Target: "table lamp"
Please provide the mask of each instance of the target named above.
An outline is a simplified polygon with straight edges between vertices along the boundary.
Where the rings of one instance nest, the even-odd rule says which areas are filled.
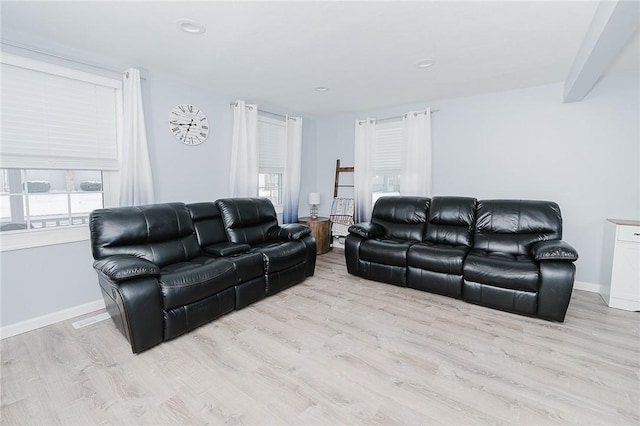
[[[308,203],[310,206],[310,215],[312,219],[316,219],[318,216],[318,206],[320,203],[320,193],[314,192],[308,194]]]

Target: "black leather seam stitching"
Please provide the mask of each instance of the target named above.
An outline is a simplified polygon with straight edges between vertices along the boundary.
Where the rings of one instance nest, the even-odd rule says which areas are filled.
[[[491,215],[490,230],[492,231],[494,230],[493,227],[494,213],[495,205],[492,205],[491,210]],[[490,250],[491,244],[491,240],[489,239],[487,239],[487,251],[492,251]]]
[[[147,231],[147,235],[146,240],[147,240],[147,244],[150,250],[152,259],[152,263],[156,263],[157,265],[157,260],[155,254],[155,252],[151,243],[150,238],[151,237],[150,226],[148,219],[145,213],[142,209],[138,207],[137,209],[139,210],[142,215],[145,221]]]
[[[517,233],[517,246],[518,254],[525,254],[520,251],[521,246],[521,233],[520,235],[521,228],[520,224],[521,224],[522,201],[521,199],[518,204],[518,221],[516,235]]]
[[[454,244],[456,244],[459,242],[460,238],[461,227],[457,226],[456,225],[455,232],[455,239]],[[458,212],[457,217],[460,218],[461,218],[461,210],[462,206],[461,203],[458,203]]]

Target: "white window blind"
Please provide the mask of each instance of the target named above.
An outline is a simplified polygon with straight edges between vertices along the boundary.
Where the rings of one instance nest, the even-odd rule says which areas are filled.
[[[402,124],[401,122],[391,122],[376,124],[375,136],[374,173],[378,175],[399,174],[401,167]]]
[[[8,54],[3,54],[1,67],[2,79],[2,108],[0,158],[0,168],[114,170],[118,168],[117,129],[117,120],[119,108],[120,82],[115,80]]]
[[[259,173],[268,174],[280,174],[284,173],[285,163],[285,123],[280,121],[274,120],[264,117],[258,117],[258,135],[259,167]]]

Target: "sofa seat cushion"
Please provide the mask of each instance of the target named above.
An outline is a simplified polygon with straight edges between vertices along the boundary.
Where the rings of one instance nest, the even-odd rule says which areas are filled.
[[[210,296],[235,285],[236,281],[235,266],[230,260],[200,256],[189,261],[168,265],[162,268],[159,279],[164,308],[169,309],[189,304]]]
[[[386,265],[407,267],[407,253],[412,243],[410,242],[392,239],[372,239],[363,241],[360,245],[360,259],[366,261]]]
[[[425,242],[412,245],[409,250],[407,260],[409,266],[416,267],[425,270],[456,275],[461,276],[463,271],[463,262],[465,257],[469,251],[469,248],[465,246],[455,246]]]
[[[475,249],[467,255],[463,268],[463,276],[465,280],[474,282],[503,288],[533,292],[538,292],[539,272],[538,267],[532,258],[527,255],[516,255],[499,252],[493,252]]]
[[[270,273],[282,271],[291,267],[305,262],[306,258],[306,246],[299,240],[294,241],[280,241],[264,243],[253,246],[253,249],[263,255],[265,273],[270,274]]]

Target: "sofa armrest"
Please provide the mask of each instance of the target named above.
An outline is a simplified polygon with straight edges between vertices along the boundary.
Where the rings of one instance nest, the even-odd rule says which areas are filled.
[[[236,255],[237,254],[249,252],[251,248],[250,245],[242,243],[222,242],[203,247],[203,251],[208,254],[210,254],[221,257]]]
[[[552,321],[563,322],[570,302],[575,276],[575,264],[570,261],[551,261],[547,262],[540,262],[537,316],[541,318]]]
[[[383,227],[377,224],[369,222],[362,222],[350,226],[348,229],[349,233],[368,239],[373,238],[383,237],[385,235],[385,231]]]
[[[131,255],[114,255],[98,260],[96,260],[93,265],[95,269],[106,276],[110,280],[114,282],[119,282],[135,278],[152,277],[156,277],[160,275],[160,270],[158,266],[153,263],[141,258]]]
[[[290,223],[292,224],[284,224],[280,226],[275,226],[269,229],[268,234],[269,240],[298,240],[302,238],[311,233],[311,228],[305,225],[301,224]]]
[[[139,353],[163,341],[163,333],[164,325],[162,300],[157,277],[149,277],[135,278],[117,283],[110,280],[106,275],[98,273],[98,279],[108,313],[113,319],[116,325],[127,339],[131,345],[133,353]]]
[[[535,243],[531,246],[531,253],[536,261],[554,260],[569,261],[576,261],[578,258],[578,253],[571,245],[564,241],[560,240],[550,240],[546,241],[542,241]]]

